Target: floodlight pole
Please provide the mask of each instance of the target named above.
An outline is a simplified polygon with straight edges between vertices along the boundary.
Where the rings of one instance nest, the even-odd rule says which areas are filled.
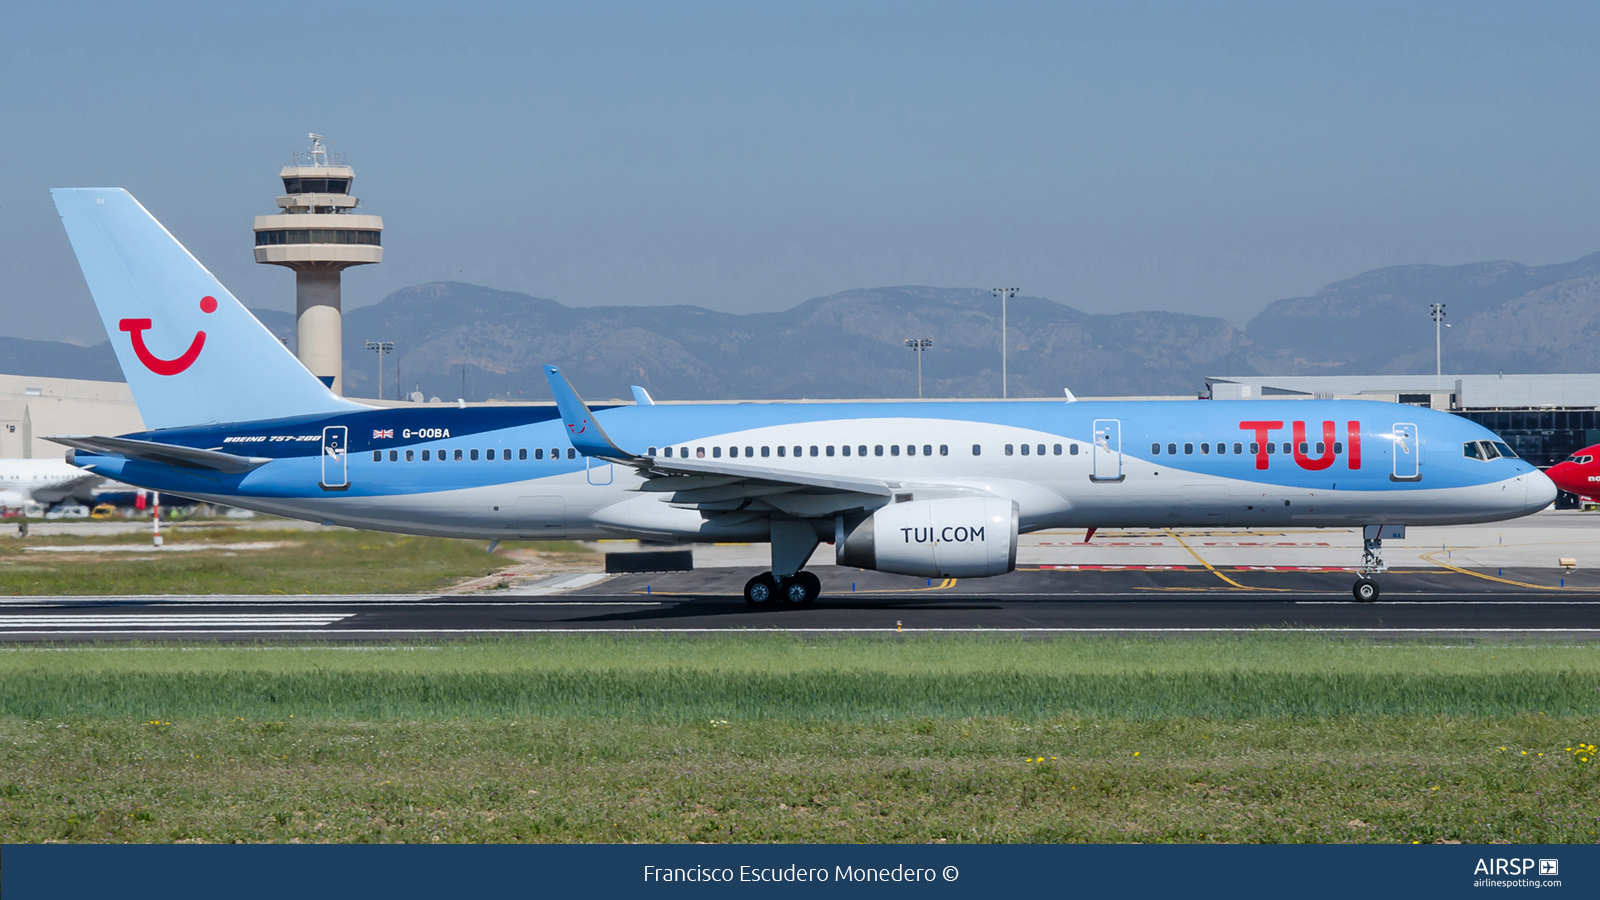
[[[1008,288],[991,288],[992,295],[999,297],[1002,301],[1002,399],[1006,399],[1008,395],[1007,346],[1007,335],[1006,308],[1008,299],[1016,295],[1019,289],[1014,287]]]
[[[922,339],[908,339],[904,340],[905,345],[916,352],[918,369],[918,394],[919,400],[923,398],[922,367],[922,353],[933,345],[933,341],[930,337]]]
[[[377,399],[382,399],[383,377],[383,356],[391,351],[394,345],[392,341],[377,342],[369,341],[365,345],[367,349],[371,350],[378,354],[378,379],[377,383],[378,391]]]
[[[1446,314],[1445,309],[1446,303],[1431,303],[1430,308],[1430,315],[1436,326],[1436,388],[1442,387],[1442,324]]]

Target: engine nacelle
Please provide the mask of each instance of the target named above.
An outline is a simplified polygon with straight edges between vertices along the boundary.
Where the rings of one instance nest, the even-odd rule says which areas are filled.
[[[878,509],[836,544],[836,561],[841,565],[892,573],[929,577],[983,577],[1008,573],[1015,568],[1019,513],[1016,502],[995,498],[953,498],[897,503]]]

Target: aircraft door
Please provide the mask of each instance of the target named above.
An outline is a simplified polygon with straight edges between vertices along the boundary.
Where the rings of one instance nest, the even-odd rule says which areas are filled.
[[[592,457],[586,457],[587,479],[590,484],[602,486],[613,484],[613,464],[608,461],[596,459]]]
[[[1098,482],[1121,482],[1125,477],[1122,472],[1121,435],[1120,420],[1110,419],[1094,420],[1093,426],[1092,455],[1093,453],[1091,481]]]
[[[348,430],[346,426],[326,426],[323,431],[321,461],[321,480],[318,486],[327,491],[343,491],[349,488],[347,468]]]
[[[1393,427],[1392,437],[1393,469],[1391,478],[1395,481],[1417,481],[1421,479],[1420,466],[1421,449],[1417,426],[1410,423],[1396,423]]]

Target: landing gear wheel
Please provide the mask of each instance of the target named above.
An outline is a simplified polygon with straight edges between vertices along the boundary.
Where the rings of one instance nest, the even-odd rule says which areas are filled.
[[[1367,578],[1361,578],[1356,581],[1352,591],[1356,602],[1374,602],[1379,595],[1379,588],[1377,582]]]
[[[750,579],[744,587],[745,600],[750,607],[757,609],[763,609],[773,607],[778,602],[779,584],[770,573],[763,573]]]
[[[807,605],[814,603],[821,591],[820,578],[810,571],[801,571],[794,576],[795,580],[804,584],[807,592],[806,599],[802,602]]]
[[[811,592],[809,583],[802,572],[784,579],[779,584],[778,596],[780,605],[787,607],[800,605],[809,602],[815,595]]]

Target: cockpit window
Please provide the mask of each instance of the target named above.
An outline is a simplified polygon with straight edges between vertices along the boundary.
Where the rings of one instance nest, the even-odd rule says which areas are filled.
[[[1593,460],[1593,456],[1589,455],[1583,455],[1580,453],[1574,453],[1565,461],[1577,464],[1587,464]]]
[[[1500,456],[1514,459],[1519,458],[1515,452],[1506,444],[1500,441],[1493,441],[1492,446],[1499,451]]]
[[[1473,441],[1463,443],[1463,453],[1465,457],[1473,459],[1483,459],[1484,457],[1479,442]]]
[[[1486,441],[1480,442],[1483,450],[1483,458],[1487,460],[1498,458],[1502,455],[1495,446],[1494,442]]]

